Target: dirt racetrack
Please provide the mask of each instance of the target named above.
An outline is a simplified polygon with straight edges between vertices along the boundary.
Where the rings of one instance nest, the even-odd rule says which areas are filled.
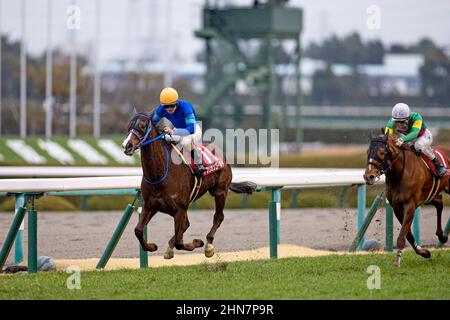
[[[49,256],[56,259],[77,259],[100,258],[123,212],[40,212],[38,216],[38,255]],[[281,243],[294,246],[282,246],[282,255],[289,256],[289,251],[298,250],[298,246],[332,252],[347,250],[356,233],[356,209],[283,209],[281,215]],[[266,250],[260,248],[269,247],[268,222],[268,210],[252,209],[241,210],[226,210],[224,222],[218,231],[214,242],[217,253],[234,252],[247,250],[250,260],[257,251]],[[149,239],[160,247],[157,251],[149,255],[150,259],[163,255],[167,247],[167,243],[174,231],[173,220],[170,216],[158,213],[149,224]],[[189,216],[191,225],[185,234],[184,241],[190,241],[194,238],[205,239],[207,233],[211,227],[213,214],[210,210],[191,210]],[[133,230],[137,222],[137,212],[131,219],[114,253],[112,258],[138,258],[138,245]],[[434,208],[429,207],[422,209],[421,224],[421,238],[423,246],[434,246],[435,242],[436,214]],[[366,239],[376,239],[384,245],[385,237],[385,210],[380,208],[366,234]],[[0,245],[2,245],[13,217],[13,213],[0,213]],[[450,216],[450,209],[443,209],[443,225]],[[175,258],[171,260],[175,265],[178,257],[190,252],[175,251]],[[400,225],[394,220],[394,246]],[[7,264],[12,263],[13,249],[8,259]],[[195,253],[203,253],[203,249],[198,249]],[[317,255],[312,251],[304,255]],[[27,237],[26,231],[24,235],[26,245]]]

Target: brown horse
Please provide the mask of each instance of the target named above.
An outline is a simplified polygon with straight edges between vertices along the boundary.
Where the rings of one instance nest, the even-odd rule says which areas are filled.
[[[402,225],[397,241],[397,254],[394,265],[399,267],[401,258],[402,251],[405,247],[405,237],[414,249],[416,253],[425,258],[431,258],[431,253],[427,250],[422,248],[417,244],[411,231],[411,225],[413,221],[416,208],[426,204],[431,204],[437,209],[437,224],[436,235],[441,243],[447,242],[447,236],[444,235],[441,224],[441,219],[443,207],[442,194],[444,190],[449,194],[449,177],[447,175],[439,179],[439,186],[436,190],[433,197],[431,189],[438,184],[433,182],[433,177],[429,170],[419,156],[409,148],[403,146],[399,148],[395,143],[396,138],[388,135],[382,135],[371,138],[370,146],[367,152],[368,156],[367,165],[364,175],[364,179],[368,185],[372,185],[383,173],[386,175],[387,197],[391,205],[398,220]],[[441,148],[445,151],[447,158],[450,156],[450,149]],[[432,197],[429,201],[425,201],[430,197]]]
[[[189,243],[183,243],[183,235],[190,225],[187,212],[190,202],[202,197],[208,191],[215,199],[215,211],[212,228],[206,236],[205,257],[211,257],[215,254],[213,245],[214,235],[224,219],[223,211],[229,187],[233,192],[244,193],[250,193],[255,190],[255,186],[250,183],[232,183],[232,173],[230,165],[226,164],[222,170],[214,172],[202,178],[201,185],[194,199],[190,199],[195,185],[195,179],[188,166],[179,161],[170,161],[170,151],[174,147],[163,139],[164,133],[158,135],[157,130],[152,120],[152,114],[136,113],[129,122],[128,129],[128,135],[123,144],[125,154],[130,156],[139,149],[141,153],[141,163],[143,171],[143,178],[141,184],[141,190],[144,203],[138,224],[135,229],[135,233],[144,251],[157,251],[157,245],[153,243],[147,243],[143,235],[144,228],[158,211],[168,214],[174,218],[175,234],[169,241],[169,246],[164,256],[167,260],[173,258],[174,254],[173,248],[190,251],[205,245],[201,239],[195,239]]]

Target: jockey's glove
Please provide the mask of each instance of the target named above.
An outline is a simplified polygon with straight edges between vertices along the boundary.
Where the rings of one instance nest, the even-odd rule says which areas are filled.
[[[398,138],[395,142],[396,146],[399,147],[404,143],[403,139],[402,138]]]
[[[165,140],[170,143],[172,142],[175,143],[179,143],[181,139],[181,137],[176,135],[170,135],[168,134],[164,136]]]

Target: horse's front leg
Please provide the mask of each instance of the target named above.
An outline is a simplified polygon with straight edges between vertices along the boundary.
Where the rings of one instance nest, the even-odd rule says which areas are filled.
[[[403,251],[406,245],[406,237],[410,231],[411,225],[413,221],[414,217],[414,213],[417,206],[411,201],[404,204],[402,209],[402,213],[403,217],[402,226],[399,235],[397,239],[397,253],[396,258],[394,264],[395,266],[400,267],[401,257]],[[396,214],[398,219],[397,212]]]
[[[159,248],[158,247],[155,243],[147,243],[144,238],[143,231],[145,227],[156,213],[157,211],[149,208],[149,207],[144,205],[137,225],[135,228],[135,234],[141,245],[143,249],[143,250],[151,252],[155,251]]]
[[[431,254],[429,250],[422,248],[417,244],[411,231],[410,229],[406,237],[408,241],[411,245],[416,253],[417,254],[425,258],[430,258],[431,256]]]
[[[183,243],[183,235],[190,225],[187,215],[187,210],[179,210],[174,217],[175,234],[169,241],[169,246],[164,256],[165,259],[170,259],[174,257],[174,246],[178,250],[183,250],[192,251],[196,248],[203,247],[205,242],[199,239],[195,239],[190,243]]]

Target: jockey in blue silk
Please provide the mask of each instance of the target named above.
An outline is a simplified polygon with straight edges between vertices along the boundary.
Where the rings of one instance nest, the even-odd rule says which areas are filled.
[[[174,129],[167,126],[163,130],[169,134],[166,137],[166,141],[180,144],[183,149],[191,151],[191,155],[195,162],[197,167],[195,174],[199,177],[202,172],[206,170],[202,164],[200,155],[195,147],[195,144],[200,142],[202,137],[202,131],[197,119],[193,105],[189,101],[180,100],[177,91],[172,88],[166,88],[161,91],[160,98],[160,105],[157,107],[152,119],[154,123],[157,123],[164,118],[170,121],[173,125]]]

